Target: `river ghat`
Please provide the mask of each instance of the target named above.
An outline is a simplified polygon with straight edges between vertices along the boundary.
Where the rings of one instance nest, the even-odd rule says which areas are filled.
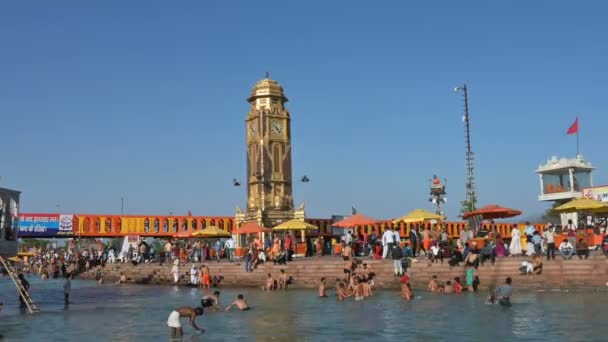
[[[506,277],[511,277],[519,289],[561,289],[608,290],[608,258],[594,251],[589,259],[580,260],[576,257],[570,260],[563,260],[559,257],[550,261],[543,261],[543,272],[539,275],[521,275],[519,271],[522,262],[531,259],[526,257],[513,257],[497,258],[494,266],[488,261],[476,269],[480,279],[480,288],[485,289],[502,284]],[[271,263],[260,264],[253,272],[245,272],[243,262],[212,261],[204,263],[209,269],[212,276],[223,276],[222,286],[259,286],[264,283],[268,272],[277,278],[281,269],[294,279],[290,287],[305,288],[317,287],[322,276],[330,280],[344,277],[343,271],[345,263],[341,257],[325,256],[320,258],[307,258],[297,259],[284,265],[275,265]],[[106,281],[117,281],[122,271],[130,284],[173,284],[173,276],[171,272],[172,264],[145,263],[134,266],[130,263],[120,263],[94,268],[80,275],[84,279],[94,279],[99,270]],[[465,279],[466,270],[463,265],[451,267],[447,261],[431,263],[426,257],[413,258],[407,272],[414,287],[425,287],[431,277],[436,274],[440,281],[446,281],[458,277]],[[399,278],[394,276],[393,262],[389,260],[377,260],[362,258],[361,262],[366,264],[376,274],[375,287],[380,288],[397,288],[401,285]],[[186,285],[190,279],[188,275],[192,262],[180,265],[179,284]],[[203,265],[196,262],[196,266]]]
[[[375,291],[374,296],[358,302],[348,299],[339,303],[330,287],[329,298],[320,299],[316,291],[308,289],[293,289],[269,292],[253,288],[221,287],[221,305],[228,305],[237,294],[243,294],[253,309],[245,312],[215,312],[208,309],[196,322],[207,330],[204,335],[194,334],[192,328],[183,320],[186,341],[218,340],[299,340],[314,341],[337,340],[364,340],[463,341],[467,340],[528,341],[548,340],[559,341],[603,341],[608,331],[605,321],[605,308],[608,304],[608,297],[602,294],[585,292],[521,290],[521,286],[515,280],[511,308],[486,304],[486,293],[434,294],[415,288],[415,299],[407,303],[400,298],[398,291],[390,290]],[[6,304],[0,318],[0,334],[4,335],[4,341],[81,341],[87,339],[103,341],[168,341],[167,318],[172,309],[185,305],[197,306],[202,295],[210,291],[178,286],[147,286],[106,284],[98,285],[91,281],[73,280],[71,303],[66,309],[63,304],[63,279],[39,280],[34,276],[29,276],[32,296],[37,299],[41,312],[35,315],[25,315],[18,307],[18,301],[8,278],[0,278],[0,296]]]

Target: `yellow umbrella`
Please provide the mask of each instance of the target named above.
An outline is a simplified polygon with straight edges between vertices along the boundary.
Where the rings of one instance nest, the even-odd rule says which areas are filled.
[[[273,230],[281,231],[294,230],[316,230],[319,228],[315,226],[304,221],[297,219],[293,219],[288,221],[287,221],[278,225],[273,228]]]
[[[393,223],[398,223],[402,222],[407,223],[416,223],[425,221],[430,220],[442,220],[445,218],[442,216],[423,209],[415,209],[406,215],[399,218],[393,220]]]
[[[191,236],[193,237],[208,238],[215,238],[230,237],[231,235],[230,233],[215,226],[210,226],[206,228],[199,231],[194,232]]]
[[[608,212],[608,204],[602,202],[587,198],[578,198],[572,200],[553,209],[553,211],[562,213],[573,212]]]

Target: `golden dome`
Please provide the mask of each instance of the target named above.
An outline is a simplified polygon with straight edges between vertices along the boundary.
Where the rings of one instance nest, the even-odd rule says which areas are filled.
[[[283,88],[277,81],[270,79],[268,73],[267,73],[265,78],[257,82],[255,86],[252,89],[250,98],[247,100],[251,101],[259,97],[281,97],[286,103],[287,99],[283,93]]]

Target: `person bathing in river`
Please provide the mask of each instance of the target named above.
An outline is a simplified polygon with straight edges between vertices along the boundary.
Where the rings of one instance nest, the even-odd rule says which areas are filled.
[[[230,310],[232,306],[236,306],[242,311],[248,310],[250,309],[247,303],[242,294],[238,294],[237,298],[225,309],[225,311],[229,311]]]
[[[321,298],[325,298],[327,297],[326,290],[326,279],[327,278],[323,277],[320,279],[319,292],[319,297]]]
[[[201,302],[201,306],[204,308],[211,308],[215,310],[215,311],[219,311],[221,310],[220,305],[220,293],[219,291],[215,291],[210,295],[202,297]]]
[[[507,306],[511,306],[510,298],[512,294],[512,280],[509,276],[505,281],[504,285],[497,288],[491,293],[488,301],[494,304],[497,300],[500,305]]]
[[[345,281],[338,279],[337,278],[336,287],[336,293],[338,297],[338,300],[342,301],[344,298],[349,297],[353,295],[353,291],[349,290],[346,285]]]
[[[183,334],[183,332],[180,320],[183,316],[189,318],[189,321],[194,329],[202,333],[204,333],[205,330],[197,326],[195,320],[197,316],[201,316],[204,311],[202,307],[193,308],[191,307],[181,307],[171,312],[167,321],[167,324],[170,329],[170,334],[171,338],[181,337]]]
[[[282,289],[287,289],[288,285],[290,281],[290,277],[288,277],[284,269],[281,269],[280,271],[279,284],[279,288]]]
[[[411,286],[409,282],[409,276],[404,274],[401,278],[401,295],[404,299],[409,301],[413,297],[413,293],[411,289]]]
[[[440,292],[440,290],[436,275],[433,275],[431,280],[430,280],[428,285],[427,287],[429,292]]]
[[[271,273],[268,273],[265,285],[262,285],[262,290],[276,290],[276,282],[272,277]]]

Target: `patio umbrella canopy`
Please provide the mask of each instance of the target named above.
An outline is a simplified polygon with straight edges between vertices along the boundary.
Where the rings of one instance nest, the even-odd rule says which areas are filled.
[[[518,210],[499,206],[497,205],[488,205],[481,208],[471,212],[464,213],[462,218],[466,219],[470,217],[480,215],[484,219],[498,219],[514,217],[522,214],[522,212]]]
[[[331,225],[333,226],[342,228],[353,227],[359,225],[369,225],[374,224],[378,221],[364,215],[356,214],[346,218]]]
[[[287,221],[278,225],[273,228],[274,231],[301,230],[316,230],[319,228],[315,226],[304,221],[297,219],[293,219],[288,221]]]
[[[236,232],[236,234],[247,234],[264,233],[268,233],[272,232],[272,229],[266,228],[252,222],[245,224],[239,228]]]
[[[602,202],[587,198],[579,198],[570,201],[557,207],[553,209],[553,211],[562,213],[573,212],[577,212],[581,211],[584,212],[592,212],[599,213],[608,212],[608,204]]]
[[[202,230],[198,231],[197,231],[191,234],[191,237],[206,238],[215,238],[230,237],[231,235],[230,233],[219,228],[215,226],[210,226]]]
[[[433,213],[427,210],[421,209],[415,209],[406,215],[399,218],[393,220],[393,223],[398,223],[402,222],[407,223],[417,223],[426,221],[431,220],[443,220],[444,218],[443,216]]]
[[[189,238],[193,238],[192,233],[188,232],[180,232],[172,236],[175,238],[182,239]]]

